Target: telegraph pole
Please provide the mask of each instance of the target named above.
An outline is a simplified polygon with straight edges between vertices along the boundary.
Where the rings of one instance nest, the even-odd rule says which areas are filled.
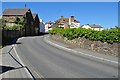
[[[25,5],[25,9],[27,7],[26,3]]]

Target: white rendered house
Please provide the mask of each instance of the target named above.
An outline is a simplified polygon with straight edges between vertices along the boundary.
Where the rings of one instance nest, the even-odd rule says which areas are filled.
[[[74,17],[75,16],[71,16],[69,19],[69,22],[70,28],[79,28],[80,26],[80,21],[75,20]]]
[[[50,22],[46,22],[45,25],[45,32],[47,32],[52,29],[53,22],[49,21]]]
[[[100,31],[104,30],[104,28],[102,26],[94,24],[86,24],[80,27],[82,27],[83,28],[95,30]]]
[[[40,32],[44,33],[45,31],[45,24],[41,18],[40,20]]]

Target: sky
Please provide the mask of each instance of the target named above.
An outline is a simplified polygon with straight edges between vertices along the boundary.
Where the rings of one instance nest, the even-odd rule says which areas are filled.
[[[27,1],[32,2],[119,2],[119,0],[2,0],[2,2],[29,2]]]
[[[26,4],[28,9],[29,7],[33,13],[38,13],[39,17],[40,18],[44,20],[44,22],[52,21],[53,22],[58,19],[62,16],[67,17],[65,18],[69,18],[71,16],[75,16],[75,19],[79,21],[80,21],[81,26],[82,25],[87,24],[98,24],[104,27],[105,28],[112,28],[118,25],[118,3],[116,2],[3,2],[2,5],[2,13],[5,9],[6,8],[25,8],[24,5]]]

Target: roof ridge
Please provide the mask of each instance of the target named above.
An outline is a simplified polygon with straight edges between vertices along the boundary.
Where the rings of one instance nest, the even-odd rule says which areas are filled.
[[[3,11],[3,15],[23,15],[29,10],[31,9],[25,8],[7,8]]]

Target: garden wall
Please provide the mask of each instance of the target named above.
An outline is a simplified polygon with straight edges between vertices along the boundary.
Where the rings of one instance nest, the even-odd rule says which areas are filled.
[[[25,35],[25,31],[13,30],[2,30],[2,44],[3,46],[9,44],[10,44],[13,39],[18,38]]]
[[[11,38],[15,38],[25,35],[25,31],[13,30],[2,30],[2,36],[4,37]]]

